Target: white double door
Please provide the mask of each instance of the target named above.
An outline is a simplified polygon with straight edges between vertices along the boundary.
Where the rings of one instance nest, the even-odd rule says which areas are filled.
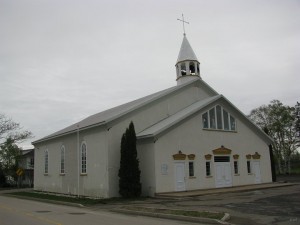
[[[230,163],[231,162],[215,162],[215,171],[216,175],[215,178],[216,186],[217,188],[224,187],[231,187],[232,185],[231,165]]]

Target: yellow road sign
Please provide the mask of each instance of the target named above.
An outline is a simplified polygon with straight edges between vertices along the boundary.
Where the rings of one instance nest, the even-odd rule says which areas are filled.
[[[19,168],[16,172],[16,173],[18,176],[22,176],[24,174],[24,170],[21,168]]]

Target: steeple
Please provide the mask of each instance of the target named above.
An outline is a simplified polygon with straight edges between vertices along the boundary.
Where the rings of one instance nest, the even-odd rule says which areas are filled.
[[[200,79],[200,63],[197,58],[187,38],[185,32],[184,35],[180,50],[176,64],[177,81],[177,85],[184,83],[193,79]]]

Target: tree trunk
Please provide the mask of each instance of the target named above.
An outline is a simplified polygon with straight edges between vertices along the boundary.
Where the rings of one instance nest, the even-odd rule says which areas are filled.
[[[281,160],[280,156],[277,156],[277,160],[278,172],[279,174],[283,174],[282,165],[281,164]]]

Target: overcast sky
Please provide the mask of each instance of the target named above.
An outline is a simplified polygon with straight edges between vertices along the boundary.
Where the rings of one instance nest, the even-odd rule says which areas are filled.
[[[300,98],[300,0],[218,0],[148,0],[118,0],[0,0],[0,112],[20,123],[24,129],[31,130],[36,137],[23,143],[25,148],[33,141],[74,123],[90,115],[164,89],[176,85],[175,65],[183,36],[182,24],[177,19],[184,13],[185,18],[190,24],[186,26],[187,37],[200,63],[202,78],[219,93],[224,95],[244,113],[249,114],[250,110],[263,104],[267,104],[274,99],[278,99],[287,105],[293,106]]]

